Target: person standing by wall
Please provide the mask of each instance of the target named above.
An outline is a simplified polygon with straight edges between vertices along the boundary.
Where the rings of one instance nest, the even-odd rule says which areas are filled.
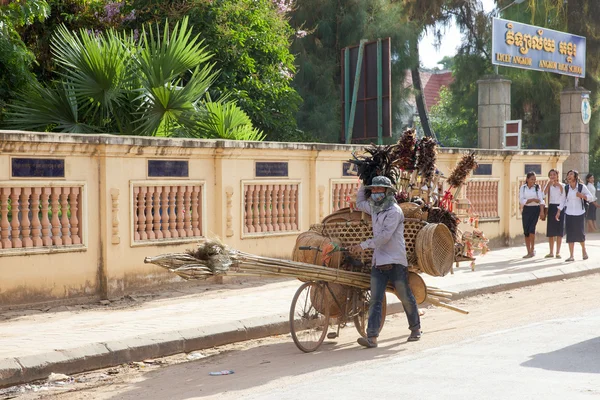
[[[546,235],[549,241],[550,253],[545,256],[545,258],[553,258],[554,254],[555,242],[556,244],[556,258],[561,259],[560,253],[562,241],[564,234],[564,213],[558,213],[556,213],[564,207],[565,191],[565,185],[559,181],[559,174],[557,170],[551,169],[548,174],[549,181],[544,190],[544,195],[547,195],[547,231]],[[560,215],[558,219],[556,218],[556,214]]]
[[[579,181],[579,175],[577,170],[570,170],[567,175],[567,185],[565,189],[565,226],[567,241],[569,246],[570,256],[565,262],[570,262],[574,261],[574,243],[581,243],[583,259],[587,261],[588,257],[585,246],[585,201],[592,201],[593,197],[586,186]]]
[[[388,282],[392,282],[406,314],[411,332],[408,341],[418,341],[421,337],[420,319],[416,301],[408,283],[408,272],[405,241],[404,236],[404,214],[394,198],[395,189],[392,185],[390,179],[384,176],[373,177],[371,186],[361,186],[357,192],[356,209],[371,215],[372,220],[373,238],[351,247],[352,254],[359,254],[365,249],[370,248],[374,249],[372,260],[371,277],[371,294],[367,332],[367,338],[360,337],[357,342],[363,346],[369,348],[377,347],[377,339],[381,322],[382,303]],[[371,195],[367,198],[366,189],[371,190]]]
[[[544,197],[543,192],[540,187],[536,182],[536,174],[533,172],[528,172],[526,179],[526,183],[521,186],[519,194],[520,198],[520,203],[522,207],[522,222],[527,250],[527,254],[522,258],[532,258],[535,254],[534,246],[535,244],[535,231],[538,220],[544,211]]]
[[[596,210],[598,206],[597,201],[595,184],[595,179],[593,174],[587,174],[586,179],[586,186],[592,195],[593,199],[590,203],[586,214],[587,228],[587,233],[593,232],[597,232],[596,219]]]

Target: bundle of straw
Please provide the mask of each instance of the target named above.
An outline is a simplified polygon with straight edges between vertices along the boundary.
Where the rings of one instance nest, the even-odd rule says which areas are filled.
[[[197,250],[186,253],[173,253],[145,258],[145,262],[157,265],[170,271],[187,280],[192,279],[206,279],[212,276],[233,273],[244,276],[293,277],[305,280],[324,281],[365,289],[370,289],[370,275],[365,273],[348,271],[298,262],[259,256],[228,248],[216,240],[211,240],[201,244]],[[433,297],[427,299],[433,304],[464,313],[468,312],[449,305],[440,300],[450,301],[453,293],[434,288],[428,288],[427,292]],[[389,286],[388,289],[393,291],[393,287]]]

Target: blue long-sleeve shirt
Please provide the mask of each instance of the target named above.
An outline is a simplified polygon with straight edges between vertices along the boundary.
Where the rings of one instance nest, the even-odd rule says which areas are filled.
[[[365,241],[360,244],[363,249],[372,248],[374,251],[372,261],[372,265],[377,266],[389,264],[400,264],[407,266],[406,246],[404,236],[404,216],[402,210],[398,204],[394,204],[389,208],[378,213],[372,213],[371,205],[365,194],[365,190],[362,185],[358,191],[356,205],[357,209],[371,215],[373,230],[373,238]]]

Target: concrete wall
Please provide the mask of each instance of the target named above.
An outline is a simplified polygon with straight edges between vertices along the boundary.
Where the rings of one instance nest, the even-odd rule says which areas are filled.
[[[187,250],[206,237],[218,236],[227,244],[237,249],[267,256],[289,257],[297,235],[333,211],[333,189],[336,183],[356,184],[357,177],[343,176],[343,163],[351,157],[351,152],[362,150],[361,146],[342,145],[141,138],[104,135],[71,135],[0,131],[0,187],[12,188],[17,187],[67,185],[82,186],[81,234],[83,241],[81,245],[17,248],[0,248],[0,305],[67,299],[85,296],[114,297],[142,288],[180,280],[157,267],[143,264],[144,257]],[[543,177],[552,168],[560,167],[569,153],[558,151],[523,151],[475,150],[480,163],[492,163],[492,175],[473,177],[473,181],[493,181],[493,188],[484,184],[474,192],[480,207],[486,206],[488,217],[481,219],[480,228],[497,244],[509,244],[522,233],[516,200],[518,183],[525,175],[524,164],[541,164]],[[134,240],[137,204],[132,188],[142,186],[194,185],[202,187],[201,237],[139,241]],[[243,190],[246,184],[260,186],[297,184],[297,228],[284,232],[244,233],[246,204]],[[19,179],[11,177],[10,166],[12,157],[65,159],[65,177],[60,179]],[[189,161],[189,178],[148,178],[147,162],[154,159]],[[288,178],[262,178],[255,175],[255,161],[288,161]],[[438,156],[438,167],[446,176],[468,149],[441,149]],[[464,230],[473,229],[463,225]]]

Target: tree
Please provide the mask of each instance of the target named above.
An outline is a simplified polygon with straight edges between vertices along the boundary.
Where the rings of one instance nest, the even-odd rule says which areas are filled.
[[[408,38],[413,34],[409,26],[403,23],[404,16],[401,4],[387,0],[358,0],[345,2],[316,0],[305,0],[296,3],[296,7],[291,15],[291,24],[298,33],[292,45],[292,51],[296,56],[298,71],[294,78],[293,85],[304,100],[297,115],[299,129],[323,142],[339,142],[341,135],[341,50],[346,47],[357,45],[361,39],[375,40],[379,38],[391,37],[392,55],[392,97],[393,127],[398,135],[401,129],[400,119],[406,107],[404,100],[408,97],[408,93],[402,90],[406,70],[412,62],[407,49]]]
[[[112,28],[100,34],[83,30],[77,35],[62,26],[52,39],[52,51],[59,69],[60,80],[52,84],[32,84],[28,91],[22,92],[7,116],[10,126],[22,129],[67,132],[106,132],[158,136],[211,137],[224,135],[228,138],[235,137],[236,132],[244,135],[245,139],[258,139],[262,136],[259,131],[241,128],[250,125],[245,114],[232,103],[206,105],[206,95],[217,74],[209,60],[211,55],[197,36],[193,36],[186,17],[171,30],[168,23],[162,28],[150,26],[143,29],[139,41],[131,34],[120,33]],[[239,118],[235,125],[222,126],[205,124],[208,121],[223,120],[232,116]]]
[[[18,31],[20,27],[32,24],[35,20],[43,20],[48,16],[49,10],[48,4],[42,0],[32,0],[28,1],[16,1],[5,3],[0,3],[0,121],[2,120],[6,103],[14,97],[16,92],[29,83],[33,78],[29,68],[34,60],[34,56],[22,41]]]
[[[456,100],[449,88],[442,87],[438,103],[431,108],[430,115],[431,126],[436,133],[436,135],[442,146],[449,147],[477,147],[477,116],[474,109],[461,106],[459,101]]]

